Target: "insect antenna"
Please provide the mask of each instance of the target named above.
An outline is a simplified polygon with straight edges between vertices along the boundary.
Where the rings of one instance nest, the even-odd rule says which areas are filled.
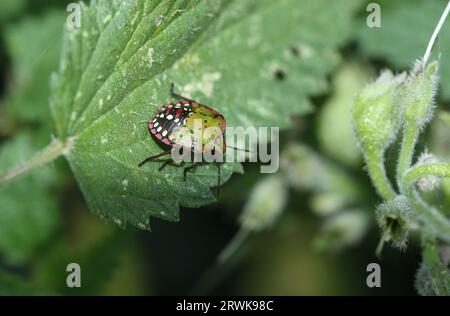
[[[144,164],[148,162],[156,159],[162,157],[171,153],[171,149],[169,149],[159,154],[152,156],[149,157],[144,160],[137,165],[140,167],[144,165]]]

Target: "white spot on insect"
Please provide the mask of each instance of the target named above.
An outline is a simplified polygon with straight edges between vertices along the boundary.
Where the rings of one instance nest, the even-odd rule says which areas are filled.
[[[172,120],[173,119],[173,115],[169,114],[166,118],[168,120]]]
[[[155,122],[154,125],[154,127],[158,127],[159,123],[160,122]]]
[[[166,137],[168,133],[167,130],[164,130],[162,134],[163,137]]]
[[[179,122],[179,118],[177,118],[173,121],[176,123],[178,123]]]
[[[152,67],[154,60],[154,48],[149,48],[147,52],[148,68]]]
[[[102,24],[105,24],[109,22],[112,18],[112,15],[110,14],[108,15],[104,18],[102,22],[104,23]]]
[[[102,136],[101,139],[101,144],[106,144],[108,141],[108,139],[104,136]]]
[[[160,114],[159,118],[160,116],[160,118],[164,118],[164,114]]]
[[[160,132],[162,129],[162,127],[160,126],[157,128],[157,132]]]

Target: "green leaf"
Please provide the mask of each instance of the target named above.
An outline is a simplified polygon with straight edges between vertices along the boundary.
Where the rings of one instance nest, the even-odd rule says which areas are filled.
[[[381,2],[382,17],[382,27],[378,28],[370,28],[363,24],[360,25],[359,40],[363,51],[369,55],[376,58],[384,58],[397,67],[403,70],[409,69],[413,65],[416,60],[422,58],[425,51],[426,46],[443,11],[447,2],[443,0],[427,1],[398,0],[396,1],[385,1]],[[440,57],[440,73],[442,88],[442,96],[446,99],[450,99],[450,40],[450,25],[447,21],[444,25],[439,35],[439,39],[435,45],[433,53],[436,57]],[[361,23],[365,23],[365,19],[361,19]]]
[[[40,170],[37,170],[28,176],[22,181],[14,183],[7,187],[0,189],[0,201],[1,205],[0,214],[0,252],[6,255],[6,259],[13,262],[22,262],[27,259],[38,251],[40,247],[47,241],[57,228],[60,220],[55,199],[47,192],[54,182],[55,178],[55,174],[51,168],[45,168]],[[23,133],[17,136],[13,139],[0,147],[0,172],[6,170],[17,162],[28,158],[36,148],[32,141],[31,135]]]
[[[45,131],[48,137],[52,124],[51,115],[48,104],[49,94],[49,78],[52,72],[58,68],[58,58],[60,53],[62,24],[66,17],[66,13],[62,11],[50,11],[42,16],[25,18],[16,23],[9,24],[5,30],[5,39],[7,52],[11,59],[12,65],[12,83],[9,88],[9,93],[6,103],[12,116],[17,120],[38,123],[42,126],[46,126]]]
[[[206,1],[153,1],[131,0],[126,1],[92,1],[90,6],[83,5],[81,28],[65,32],[60,71],[53,77],[52,109],[58,137],[63,140],[70,138],[75,139],[75,146],[67,157],[92,211],[119,224],[131,223],[142,228],[149,228],[149,215],[171,220],[179,220],[179,206],[198,207],[214,201],[214,197],[208,188],[216,183],[216,168],[211,165],[200,167],[183,182],[181,168],[173,167],[166,168],[165,173],[158,172],[159,163],[151,163],[140,169],[136,165],[145,158],[161,152],[161,148],[150,138],[145,124],[158,106],[168,102],[169,82],[174,82],[179,92],[215,108],[225,115],[228,126],[289,126],[289,115],[302,114],[311,110],[307,96],[325,91],[327,86],[326,75],[340,61],[336,50],[350,34],[351,16],[360,3],[353,1],[337,3],[288,0],[280,1],[249,0],[241,1],[220,0]],[[241,168],[239,164],[224,164],[222,183]]]
[[[16,15],[24,9],[26,5],[26,0],[3,0],[0,4],[0,23]]]
[[[340,69],[333,79],[334,93],[328,101],[324,104],[323,109],[319,114],[318,125],[318,135],[320,144],[323,151],[340,162],[346,165],[355,167],[360,165],[361,159],[361,155],[354,132],[352,122],[352,108],[355,94],[369,81],[370,72],[367,66],[360,63],[345,63]]]

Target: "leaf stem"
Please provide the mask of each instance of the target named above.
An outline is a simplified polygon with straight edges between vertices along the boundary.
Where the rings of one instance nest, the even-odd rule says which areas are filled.
[[[36,153],[32,158],[25,162],[11,169],[0,176],[0,187],[6,186],[15,180],[27,174],[33,170],[50,162],[62,155],[66,155],[70,151],[73,146],[73,138],[69,138],[66,142],[62,142],[58,139],[54,140],[46,147],[42,150]]]
[[[450,0],[441,16],[439,21],[435,28],[433,33],[428,44],[424,55],[422,61],[423,67],[425,67],[431,54],[431,51],[434,45],[436,39],[448,15],[450,11]]]
[[[450,177],[450,164],[434,163],[432,164],[425,164],[414,166],[406,172],[402,180],[402,193],[409,199],[414,202],[415,207],[422,219],[436,231],[440,237],[450,242],[450,222],[440,211],[433,207],[428,205],[422,200],[417,192],[414,188],[414,185],[417,180],[424,176],[433,175],[444,177]]]
[[[366,153],[366,162],[368,170],[369,175],[371,178],[372,182],[376,189],[379,195],[385,200],[389,200],[393,199],[397,195],[390,182],[386,174],[383,161],[383,153],[376,151],[372,151],[368,150]]]

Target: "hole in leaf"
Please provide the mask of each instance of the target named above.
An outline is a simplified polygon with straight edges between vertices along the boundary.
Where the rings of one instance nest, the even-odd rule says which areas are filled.
[[[286,72],[281,69],[278,69],[274,71],[274,76],[275,80],[282,82],[286,80],[287,79],[287,75]]]

